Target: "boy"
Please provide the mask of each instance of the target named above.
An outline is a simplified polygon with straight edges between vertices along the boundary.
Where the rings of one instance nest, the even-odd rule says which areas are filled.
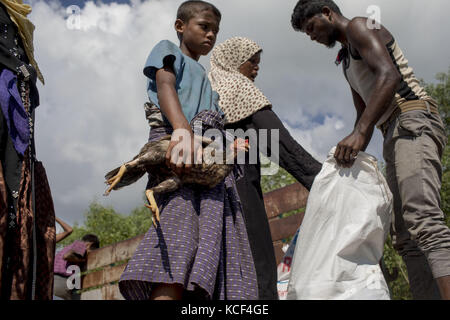
[[[156,229],[151,227],[140,244],[121,277],[119,284],[121,293],[126,299],[147,300],[178,300],[184,297],[193,297],[197,299],[255,299],[257,295],[256,276],[233,174],[229,174],[224,181],[211,189],[194,186],[183,186],[175,191],[159,196],[161,216]],[[216,128],[223,131],[223,116],[218,106],[218,96],[212,89],[205,70],[198,62],[200,56],[208,54],[215,44],[221,18],[219,10],[211,4],[203,1],[185,1],[178,9],[175,27],[180,43],[179,47],[167,40],[163,40],[154,47],[147,60],[144,72],[148,79],[148,97],[162,112],[165,122],[164,127],[152,127],[149,140],[154,141],[172,133],[171,142],[166,156],[167,166],[179,175],[190,169],[196,155],[196,162],[202,159],[190,123],[201,121],[203,127]],[[156,182],[150,175],[147,190]]]

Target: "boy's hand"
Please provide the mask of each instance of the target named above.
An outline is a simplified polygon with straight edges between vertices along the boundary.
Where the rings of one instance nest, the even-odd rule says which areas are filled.
[[[188,129],[181,128],[174,130],[166,155],[166,165],[174,171],[179,176],[190,171],[193,164],[196,163],[201,163],[202,156],[201,141],[200,139],[195,138],[191,130]]]

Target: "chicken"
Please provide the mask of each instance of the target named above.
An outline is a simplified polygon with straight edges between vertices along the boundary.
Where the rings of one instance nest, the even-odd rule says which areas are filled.
[[[112,190],[116,190],[134,183],[140,179],[147,171],[155,180],[156,186],[145,191],[145,193],[150,205],[146,205],[152,212],[152,222],[156,228],[156,221],[160,219],[158,206],[153,194],[160,194],[174,191],[179,188],[182,184],[196,184],[204,186],[208,188],[212,188],[225,179],[226,176],[232,171],[237,153],[249,150],[248,140],[236,139],[234,143],[229,145],[230,151],[224,153],[224,149],[210,139],[202,137],[203,153],[203,162],[198,164],[193,164],[190,171],[179,176],[165,165],[165,157],[171,139],[171,135],[167,135],[157,141],[152,141],[145,144],[138,154],[131,160],[119,167],[109,172],[105,176],[106,182],[109,186],[104,195],[107,196]],[[215,163],[214,159],[223,159],[222,163]]]

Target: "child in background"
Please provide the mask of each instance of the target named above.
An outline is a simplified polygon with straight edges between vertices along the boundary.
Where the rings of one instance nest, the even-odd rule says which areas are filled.
[[[54,296],[58,297],[64,300],[80,300],[81,295],[77,292],[79,288],[69,289],[67,283],[68,278],[73,275],[76,269],[70,269],[71,266],[78,266],[82,270],[83,270],[87,261],[87,256],[88,252],[99,248],[100,243],[98,237],[93,234],[86,234],[81,240],[77,240],[57,252],[55,256],[54,269],[54,288],[53,292]]]
[[[257,287],[256,276],[233,174],[230,174],[224,181],[211,189],[189,185],[185,185],[173,192],[157,196],[157,202],[160,206],[160,220],[155,228],[151,227],[140,244],[121,277],[119,284],[120,291],[126,299],[141,300],[178,300],[183,298],[240,300],[245,299],[257,299]],[[205,70],[198,62],[200,56],[208,54],[214,46],[221,18],[219,10],[211,4],[203,1],[185,1],[178,9],[175,26],[180,42],[179,47],[167,40],[160,41],[150,53],[143,72],[148,78],[148,98],[162,111],[165,126],[151,128],[150,142],[172,133],[172,138],[166,157],[168,166],[180,175],[190,169],[195,157],[201,159],[190,123],[201,120],[203,128],[210,127],[223,130],[223,115],[218,106],[218,96],[212,89]],[[150,175],[147,190],[155,183]]]

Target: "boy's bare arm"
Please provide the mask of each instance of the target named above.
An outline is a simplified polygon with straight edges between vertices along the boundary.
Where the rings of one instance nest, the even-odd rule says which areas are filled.
[[[174,130],[177,129],[186,129],[191,130],[189,123],[183,113],[182,109],[175,87],[176,83],[176,79],[175,75],[173,71],[170,67],[166,66],[156,72],[156,82],[159,102],[161,110],[167,118],[171,124]]]
[[[181,105],[175,88],[176,82],[175,74],[172,68],[168,66],[166,66],[156,72],[156,81],[159,104],[162,112],[166,117],[172,126],[174,131],[181,132],[184,139],[189,139],[190,147],[186,147],[187,140],[179,153],[177,152],[172,152],[173,149],[179,142],[178,138],[175,138],[175,134],[172,135],[172,140],[166,154],[166,165],[171,168],[178,174],[190,170],[193,161],[186,163],[187,158],[193,160],[194,149],[193,146],[193,134],[189,123],[183,113]]]
[[[354,162],[353,156],[363,149],[369,143],[376,123],[391,103],[400,80],[400,74],[393,63],[385,44],[377,30],[369,30],[364,19],[356,19],[349,23],[347,31],[347,38],[351,45],[356,49],[375,75],[376,79],[373,91],[374,93],[368,102],[353,132],[339,143],[336,149],[335,156],[337,162],[344,167],[351,167]]]

